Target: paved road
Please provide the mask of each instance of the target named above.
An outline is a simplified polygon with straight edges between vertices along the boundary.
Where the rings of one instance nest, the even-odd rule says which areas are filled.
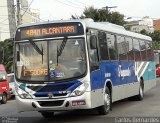
[[[50,120],[43,119],[39,113],[37,112],[27,112],[19,113],[17,112],[15,100],[11,100],[7,102],[8,103],[4,105],[0,104],[0,116],[2,117],[0,120],[1,123],[7,116],[9,118],[6,120],[18,120],[18,123],[21,123],[23,120],[23,123],[41,123],[46,122],[44,123],[59,122],[65,122],[84,123],[88,122],[91,123],[104,122],[106,123],[106,121],[115,122],[121,122],[116,118],[123,117],[160,117],[160,79],[157,79],[157,86],[151,90],[146,93],[143,101],[128,101],[127,99],[125,100],[119,101],[113,104],[113,108],[111,112],[108,115],[104,116],[99,116],[97,112],[94,110],[85,110],[73,111],[57,113],[56,114],[54,118]]]

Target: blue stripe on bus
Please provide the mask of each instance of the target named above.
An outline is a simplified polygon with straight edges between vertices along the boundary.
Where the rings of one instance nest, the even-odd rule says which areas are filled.
[[[93,71],[91,73],[91,90],[100,89],[104,87],[105,82],[107,79],[112,81],[112,85],[115,86],[120,85],[127,84],[135,82],[138,82],[137,77],[137,75],[135,73],[135,62],[133,61],[126,62],[124,61],[116,61],[108,62],[110,61],[100,62],[99,70]],[[145,80],[154,79],[155,77],[155,67],[153,62],[149,62],[149,64],[146,70],[145,71],[143,65],[140,72],[145,79]],[[144,70],[144,74],[142,73]],[[121,73],[119,72],[120,70],[121,72]],[[140,63],[142,63],[141,61]],[[137,73],[138,75],[138,72]]]
[[[76,80],[73,81],[63,82],[49,84],[45,85],[42,89],[38,90],[34,95],[36,96],[37,95],[45,95],[49,93],[55,94],[59,94],[63,92],[71,92],[77,88],[78,86],[82,84],[80,81]]]

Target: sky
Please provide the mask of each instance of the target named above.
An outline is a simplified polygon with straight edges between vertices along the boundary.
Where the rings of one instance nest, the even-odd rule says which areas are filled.
[[[136,20],[137,19],[139,19],[145,16],[149,16],[151,18],[156,18],[154,19],[160,18],[160,0],[33,0],[33,1],[30,7],[31,8],[32,8],[40,10],[40,16],[42,20],[52,20],[67,19],[71,18],[71,15],[75,15],[80,16],[83,12],[86,6],[87,7],[92,6],[96,8],[101,8],[107,6],[117,6],[117,8],[114,8],[110,10],[113,11],[117,11],[126,16],[126,18],[131,17]],[[29,0],[29,5],[30,3],[32,0]]]

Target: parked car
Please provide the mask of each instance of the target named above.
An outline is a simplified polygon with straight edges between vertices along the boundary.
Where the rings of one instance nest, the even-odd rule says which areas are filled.
[[[15,96],[15,82],[14,73],[9,73],[11,74],[7,74],[9,80],[10,92],[10,97]]]
[[[159,77],[160,77],[160,64],[157,64],[156,67],[156,76]]]
[[[7,75],[4,65],[0,64],[0,103],[4,104],[7,103],[7,98],[9,94],[9,84]]]

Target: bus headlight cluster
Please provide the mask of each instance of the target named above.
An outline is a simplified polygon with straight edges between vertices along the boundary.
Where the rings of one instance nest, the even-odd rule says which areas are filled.
[[[82,84],[75,89],[70,95],[71,96],[79,96],[83,94],[84,94],[84,93],[87,89],[89,85],[88,83],[84,83]]]
[[[16,92],[20,98],[25,99],[32,99],[31,95],[25,91],[19,88],[20,87],[15,87]]]

